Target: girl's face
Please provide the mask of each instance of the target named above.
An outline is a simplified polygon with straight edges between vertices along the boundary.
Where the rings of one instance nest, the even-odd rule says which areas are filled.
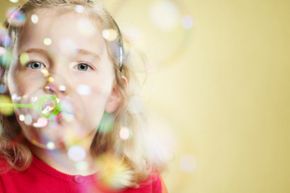
[[[102,36],[102,31],[100,22],[96,18],[92,18],[68,8],[56,8],[52,9],[39,9],[30,14],[18,40],[17,55],[17,62],[9,69],[8,78],[8,84],[11,95],[16,107],[16,115],[19,123],[26,137],[36,145],[52,148],[56,147],[76,141],[88,136],[93,137],[102,117],[104,111],[111,113],[116,110],[120,101],[120,95],[114,80],[114,68],[107,51],[105,41]],[[37,16],[39,22],[34,22]]]

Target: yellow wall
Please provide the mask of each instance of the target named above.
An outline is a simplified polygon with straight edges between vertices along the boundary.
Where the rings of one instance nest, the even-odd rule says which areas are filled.
[[[290,57],[290,1],[284,0],[186,0],[178,1],[194,19],[194,27],[186,37],[186,43],[181,47],[183,54],[174,60],[165,64],[154,63],[162,55],[163,51],[168,55],[172,54],[184,35],[183,31],[163,32],[150,28],[151,24],[144,14],[146,10],[154,0],[143,1],[127,0],[123,5],[117,18],[123,26],[128,25],[132,22],[139,26],[143,35],[140,44],[144,52],[149,52],[153,66],[145,86],[144,98],[149,109],[169,127],[177,142],[177,146],[175,155],[164,175],[170,193],[290,193],[290,187]],[[2,17],[4,7],[8,4],[6,0],[0,0],[0,8]],[[118,9],[117,0],[111,0],[105,3]],[[187,161],[190,170],[182,169]]]

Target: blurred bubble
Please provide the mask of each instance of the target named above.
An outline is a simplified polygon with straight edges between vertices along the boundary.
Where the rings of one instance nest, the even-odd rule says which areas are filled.
[[[36,14],[32,14],[31,17],[31,22],[35,24],[37,24],[39,20],[38,16]]]
[[[19,27],[23,25],[24,25],[25,21],[26,21],[26,17],[24,13],[23,13],[19,10],[16,8],[11,8],[7,11],[6,15],[8,23],[12,26]]]
[[[33,103],[37,102],[38,98],[39,97],[34,96],[32,97],[31,98],[31,102]]]
[[[7,90],[7,89],[6,85],[2,84],[0,84],[0,94],[2,94],[6,92]]]
[[[80,5],[76,5],[75,7],[75,11],[78,13],[83,13],[85,9],[84,6]]]
[[[47,126],[48,124],[48,120],[46,118],[42,117],[38,119],[37,122],[33,123],[33,126],[37,128],[42,128]]]
[[[19,58],[20,62],[21,65],[25,65],[30,59],[28,54],[24,52],[23,54],[22,52]]]
[[[42,73],[44,77],[48,77],[49,75],[49,73],[47,69],[42,69],[41,72]]]
[[[195,171],[197,167],[196,159],[191,155],[185,155],[181,157],[180,162],[180,169],[184,172],[190,172],[188,173]]]
[[[22,97],[17,95],[18,94],[12,94],[11,97],[13,102],[17,102],[21,100]]]
[[[73,146],[69,148],[68,153],[68,157],[72,160],[76,162],[78,162],[84,160],[86,156],[86,152],[85,152],[84,148],[83,148],[80,146]]]
[[[10,97],[4,95],[0,95],[0,113],[4,115],[8,116],[12,114],[13,114],[14,110],[12,102],[10,98]]]
[[[26,120],[25,119],[25,115],[21,114],[19,116],[19,120],[22,121]]]
[[[98,128],[100,132],[106,133],[111,131],[113,128],[114,124],[114,120],[113,115],[109,114],[111,113],[104,112],[104,113]]]
[[[2,56],[0,53],[0,65],[1,65],[6,68],[8,68],[12,62],[13,60],[13,56],[11,51],[6,49],[4,54]]]
[[[50,83],[54,82],[54,78],[50,76],[49,78],[48,76],[47,82]]]
[[[127,140],[130,136],[130,132],[129,128],[128,128],[124,126],[122,127],[121,127],[119,135],[122,140]]]
[[[86,96],[91,94],[91,88],[87,85],[81,84],[77,86],[77,93],[81,95],[85,95]]]
[[[52,40],[49,38],[44,38],[43,43],[44,45],[49,46],[52,44]]]
[[[150,15],[153,22],[157,27],[163,30],[167,30],[165,31],[171,30],[176,27],[179,22],[180,18],[180,14],[178,9],[175,4],[171,1],[167,0],[161,0],[154,3],[153,4],[150,10]]]
[[[20,1],[18,0],[8,0],[12,3],[18,3]]]
[[[0,56],[5,54],[6,53],[6,49],[5,48],[0,46]]]
[[[122,160],[115,156],[110,154],[106,154],[98,157],[96,163],[96,167],[97,167],[100,180],[104,185],[114,189],[119,189],[130,185],[132,178],[133,177],[132,172],[127,165]]]
[[[59,91],[64,92],[66,91],[66,86],[64,85],[59,85]]]
[[[1,29],[0,30],[0,46],[4,46],[6,48],[10,46],[11,46],[12,43],[11,39],[8,34],[7,30]]]
[[[30,114],[26,114],[28,115],[25,115],[24,123],[27,125],[31,125],[32,123],[32,116]]]
[[[113,41],[115,41],[118,35],[119,34],[115,31],[117,30],[111,29],[105,29],[102,31],[102,35],[104,39],[110,42]]]
[[[191,29],[193,26],[193,21],[191,16],[184,16],[182,19],[182,24],[185,29]]]
[[[51,149],[55,149],[55,144],[52,142],[48,142],[46,145],[47,148],[53,150]]]

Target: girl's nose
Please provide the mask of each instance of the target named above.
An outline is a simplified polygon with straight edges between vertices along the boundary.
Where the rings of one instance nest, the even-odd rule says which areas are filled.
[[[67,93],[67,87],[59,82],[55,82],[57,81],[51,76],[50,75],[47,79],[46,83],[44,87],[44,91],[47,93],[57,95],[57,96],[66,95]]]

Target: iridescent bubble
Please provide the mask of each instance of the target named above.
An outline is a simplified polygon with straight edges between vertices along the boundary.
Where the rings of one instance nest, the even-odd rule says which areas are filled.
[[[85,152],[84,148],[83,148],[80,146],[73,146],[69,148],[68,153],[68,157],[72,160],[76,162],[78,162],[84,160],[86,156],[86,152]]]
[[[23,25],[24,25],[25,21],[26,21],[26,17],[25,14],[16,8],[12,8],[8,10],[6,15],[8,23],[12,26],[19,27]]]
[[[105,29],[102,31],[102,35],[104,39],[110,42],[113,41],[115,41],[118,35],[119,34],[115,31],[117,30],[111,29]]]

